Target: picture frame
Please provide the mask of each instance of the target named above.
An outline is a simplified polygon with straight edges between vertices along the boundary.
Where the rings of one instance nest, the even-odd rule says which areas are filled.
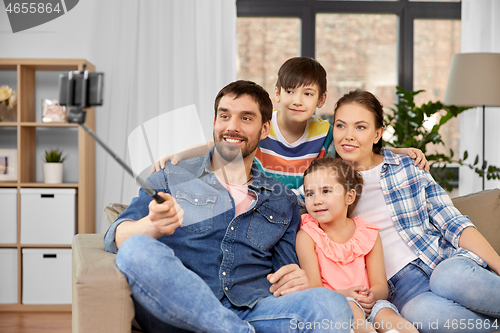
[[[17,149],[0,149],[0,181],[17,181]]]
[[[42,122],[65,123],[67,117],[66,113],[67,111],[65,106],[61,106],[57,100],[42,99]]]

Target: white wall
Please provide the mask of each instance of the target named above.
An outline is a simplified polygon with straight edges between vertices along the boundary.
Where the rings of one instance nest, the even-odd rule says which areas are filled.
[[[500,0],[462,0],[462,30],[461,53],[485,52],[500,53]],[[482,107],[465,111],[460,117],[460,157],[466,149],[470,155],[469,160],[473,160],[478,153],[481,161],[482,147]],[[500,133],[498,129],[500,125],[500,108],[491,108],[486,108],[485,147],[485,160],[492,165],[500,166]],[[482,180],[475,172],[466,167],[461,167],[460,172],[459,195],[463,195],[482,190]],[[485,189],[500,187],[500,180],[486,180]]]

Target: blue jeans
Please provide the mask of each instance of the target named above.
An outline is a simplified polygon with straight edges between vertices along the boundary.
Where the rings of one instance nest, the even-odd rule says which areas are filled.
[[[471,259],[464,256],[457,256],[447,259],[436,266],[434,270],[430,268],[419,259],[410,263],[392,277],[389,281],[389,299],[400,311],[401,315],[411,322],[421,332],[495,332],[500,330],[500,278],[497,274],[482,267]]]
[[[374,320],[379,311],[385,308],[388,308],[392,310],[397,314],[400,315],[399,311],[398,310],[395,306],[395,305],[386,300],[377,300],[373,306],[370,313],[368,317],[366,317],[366,314],[364,309],[354,298],[350,297],[346,297],[347,300],[352,302],[356,304],[362,311],[365,317],[368,322],[373,323]]]
[[[131,288],[136,310],[136,319],[146,332],[185,332],[189,331],[222,333],[255,332],[349,332],[352,319],[352,313],[345,297],[340,294],[325,288],[317,288],[305,290],[278,297],[270,296],[260,300],[253,308],[239,308],[232,305],[226,297],[219,301],[205,282],[197,275],[185,267],[168,246],[148,236],[137,235],[131,237],[124,242],[117,254],[116,263],[118,267],[125,275]]]

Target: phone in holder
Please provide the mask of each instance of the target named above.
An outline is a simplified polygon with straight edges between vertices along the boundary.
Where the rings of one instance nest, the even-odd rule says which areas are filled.
[[[97,72],[86,72],[74,71],[72,72],[61,74],[59,78],[59,104],[69,106],[81,106],[85,107],[94,106],[103,106],[103,94],[104,74]]]
[[[64,73],[59,76],[59,104],[69,108],[68,122],[82,124],[85,120],[85,113],[81,109],[93,106],[103,106],[103,100],[104,73],[94,72],[90,72],[86,71],[71,71],[68,73]]]

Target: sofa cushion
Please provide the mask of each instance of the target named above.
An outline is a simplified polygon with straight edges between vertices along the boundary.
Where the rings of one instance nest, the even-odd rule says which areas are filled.
[[[489,242],[498,253],[500,253],[500,189],[495,189],[493,190],[487,190],[452,199],[455,206],[462,214],[467,215],[481,233]]]
[[[118,217],[118,216],[129,206],[124,204],[118,203],[112,203],[107,205],[104,209],[104,210],[108,222],[110,226]]]

